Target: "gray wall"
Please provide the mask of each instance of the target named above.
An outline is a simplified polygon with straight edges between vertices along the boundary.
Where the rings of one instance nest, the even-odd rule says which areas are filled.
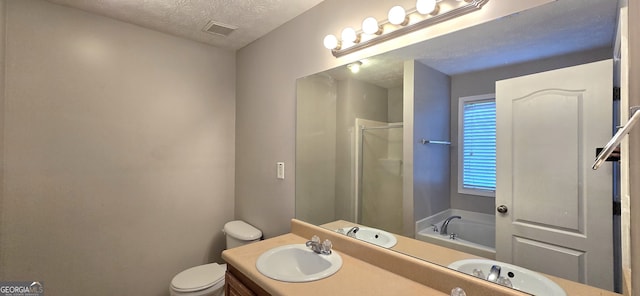
[[[399,86],[397,87],[393,87],[388,89],[388,122],[390,123],[403,122],[403,86]]]
[[[48,295],[110,295],[126,293],[132,295],[167,295],[169,282],[176,273],[188,267],[219,260],[225,242],[221,229],[226,221],[233,219],[234,168],[235,58],[234,53],[39,0],[6,2],[6,89],[3,107],[3,189],[0,228],[0,269],[3,280],[44,280]]]
[[[325,75],[314,75],[297,80],[297,89],[296,156],[297,161],[295,171],[300,176],[313,176],[308,178],[299,178],[296,187],[296,196],[301,196],[295,203],[296,211],[305,221],[315,224],[323,224],[335,220],[336,214],[335,200],[336,188],[336,125],[337,81]]]
[[[414,120],[413,143],[413,178],[414,222],[449,208],[449,182],[450,146],[445,145],[427,144],[420,144],[420,139],[447,141],[449,136],[449,128],[450,118],[449,113],[450,77],[418,62],[414,62],[414,74],[413,78],[414,90],[413,116]]]
[[[501,80],[535,73],[582,64],[611,58],[612,54],[610,47],[586,52],[515,65],[492,69],[488,70],[451,76],[451,131],[450,138],[452,139],[451,178],[450,186],[451,196],[451,208],[493,214],[495,203],[494,198],[464,194],[458,193],[458,110],[459,98],[469,96],[488,94],[495,93],[495,82]]]

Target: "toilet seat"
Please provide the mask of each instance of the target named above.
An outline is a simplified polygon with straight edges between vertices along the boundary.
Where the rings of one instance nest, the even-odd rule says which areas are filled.
[[[224,280],[224,276],[226,271],[226,264],[222,265],[215,263],[197,266],[196,266],[183,271],[178,274],[172,279],[171,284],[173,290],[181,293],[193,292],[203,290],[211,287]]]

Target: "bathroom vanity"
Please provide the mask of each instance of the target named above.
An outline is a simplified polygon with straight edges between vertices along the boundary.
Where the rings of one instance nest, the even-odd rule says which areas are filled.
[[[232,296],[266,296],[270,294],[260,287],[231,265],[228,265],[228,269],[225,276],[225,295]]]
[[[460,287],[468,291],[473,291],[473,295],[527,295],[511,289],[494,285],[482,280],[430,263],[364,242],[358,241],[344,235],[293,219],[291,233],[283,235],[252,244],[224,251],[223,258],[228,262],[228,285],[225,289],[229,295],[441,295],[446,296],[454,287]],[[334,251],[339,253],[343,261],[342,268],[335,274],[322,280],[300,283],[291,283],[274,280],[263,275],[256,269],[256,261],[261,254],[270,249],[287,244],[303,244],[314,235],[318,235],[322,240],[331,239]]]

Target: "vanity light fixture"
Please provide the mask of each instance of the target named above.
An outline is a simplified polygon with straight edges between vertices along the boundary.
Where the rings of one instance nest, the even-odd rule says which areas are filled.
[[[362,29],[358,31],[352,28],[346,28],[342,31],[340,40],[334,35],[327,35],[324,40],[324,46],[331,51],[335,57],[340,57],[357,51],[392,39],[451,19],[465,15],[474,11],[480,10],[490,0],[416,0],[416,7],[407,11],[401,6],[393,6],[389,11],[387,20],[379,21],[373,17],[366,17],[362,23]]]

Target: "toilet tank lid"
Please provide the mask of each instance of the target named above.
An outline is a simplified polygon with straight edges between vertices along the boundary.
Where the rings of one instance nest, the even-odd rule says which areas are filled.
[[[262,235],[261,231],[245,222],[240,220],[232,221],[226,223],[224,227],[224,231],[227,235],[231,235],[233,237],[237,239],[251,241],[249,240],[254,240],[259,239]]]

